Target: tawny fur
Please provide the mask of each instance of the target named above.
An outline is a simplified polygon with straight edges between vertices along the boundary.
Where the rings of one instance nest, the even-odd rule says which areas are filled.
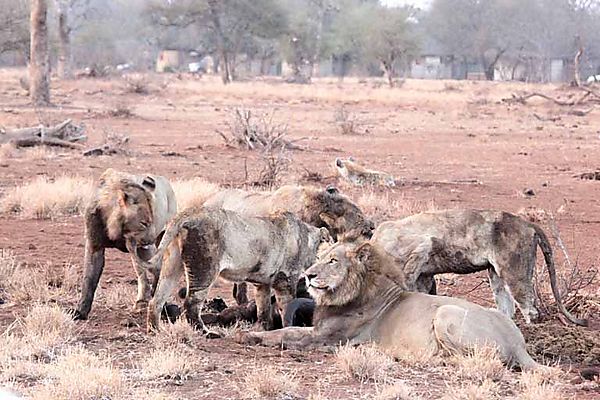
[[[462,299],[429,295],[404,291],[389,276],[390,265],[368,241],[357,247],[353,244],[339,243],[334,246],[314,265],[305,272],[309,291],[314,298],[317,306],[314,318],[314,327],[304,328],[290,327],[270,332],[250,332],[239,334],[236,338],[239,342],[300,349],[309,349],[348,343],[353,345],[368,342],[375,342],[391,353],[398,352],[404,354],[408,351],[423,356],[429,356],[464,353],[477,346],[492,346],[507,365],[519,365],[523,369],[533,369],[542,367],[528,355],[522,334],[509,318],[495,310],[490,310]]]
[[[551,247],[545,234],[539,226],[509,213],[490,210],[455,209],[421,213],[398,220],[382,223],[375,231],[370,243],[386,252],[395,264],[399,284],[405,289],[435,294],[434,274],[447,273],[466,274],[488,269],[491,285],[498,308],[512,319],[515,312],[515,301],[527,322],[538,319],[539,314],[534,304],[535,298],[533,284],[537,247],[541,248],[550,277],[551,287],[560,310],[572,323],[584,325],[588,322],[572,316],[562,304],[556,281],[556,275]]]
[[[291,212],[304,222],[317,227],[324,227],[328,229],[334,239],[369,237],[375,226],[350,199],[342,194],[334,187],[329,186],[325,189],[303,186],[286,185],[274,191],[250,192],[238,189],[226,189],[202,196],[194,204],[201,206],[231,210],[247,216],[258,216],[265,217],[277,212]],[[235,284],[234,295],[239,305],[247,302],[246,290],[246,283]]]
[[[313,263],[320,245],[330,241],[328,230],[305,224],[289,212],[277,213],[269,217],[248,217],[232,211],[206,208],[191,208],[180,213],[169,226],[161,242],[157,253],[147,265],[151,269],[161,270],[157,288],[148,308],[148,330],[157,328],[161,310],[167,299],[176,288],[180,277],[184,274],[187,284],[187,296],[185,302],[186,315],[189,321],[204,328],[199,312],[211,286],[218,277],[237,282],[252,282],[257,288],[256,304],[259,321],[266,330],[272,328],[271,311],[271,288],[275,291],[277,305],[282,316],[287,304],[295,297],[296,286],[301,273]]]
[[[346,180],[352,184],[358,186],[370,185],[377,186],[385,186],[392,187],[396,185],[394,177],[387,173],[368,169],[362,166],[353,159],[350,157],[345,160],[338,158],[335,159],[334,166],[339,176]]]
[[[100,176],[95,192],[86,208],[84,219],[85,225],[85,243],[84,272],[81,298],[74,316],[79,319],[87,319],[104,265],[105,248],[116,248],[122,251],[139,253],[144,258],[149,259],[155,250],[154,243],[166,224],[176,213],[175,195],[167,179],[161,176],[149,175],[134,175],[108,169]],[[142,307],[150,296],[150,289],[145,270],[135,262],[136,258],[131,257],[138,279],[138,293],[136,301]]]

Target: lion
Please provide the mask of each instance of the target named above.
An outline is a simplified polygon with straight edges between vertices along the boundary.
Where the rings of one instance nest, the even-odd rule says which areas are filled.
[[[210,287],[219,276],[227,280],[237,282],[252,282],[256,287],[256,304],[259,324],[265,329],[272,329],[271,306],[271,287],[275,292],[277,306],[282,316],[288,303],[295,298],[296,286],[302,272],[313,263],[321,244],[330,243],[331,238],[327,229],[314,227],[301,221],[289,212],[282,212],[266,217],[248,217],[229,210],[192,207],[178,214],[169,225],[162,239],[156,254],[149,262],[139,259],[139,263],[151,270],[160,271],[157,288],[148,307],[148,331],[157,330],[161,311],[168,297],[176,287],[181,276],[185,275],[187,287],[184,306],[188,320],[194,326],[208,332],[199,314]]]
[[[155,251],[155,243],[169,220],[175,215],[177,210],[175,195],[168,180],[162,176],[148,175],[134,175],[116,171],[109,168],[101,176],[94,193],[85,210],[85,242],[84,271],[81,298],[74,313],[74,318],[84,320],[88,318],[97,286],[104,267],[106,248],[115,248],[132,254],[132,262],[137,275],[138,286],[135,309],[140,310],[145,308],[146,302],[150,299],[151,290],[144,267],[135,262],[140,258],[149,259]]]
[[[350,182],[352,184],[358,186],[370,185],[377,186],[385,186],[392,187],[396,186],[395,180],[393,176],[384,172],[381,172],[367,169],[356,162],[356,160],[350,157],[346,161],[336,157],[334,165],[339,176]]]
[[[546,235],[539,226],[509,213],[490,210],[455,209],[421,213],[395,221],[384,222],[375,230],[370,243],[382,249],[394,259],[400,282],[404,289],[436,294],[434,275],[442,273],[464,274],[488,270],[490,283],[498,309],[510,317],[515,317],[515,301],[528,324],[538,319],[539,313],[534,304],[535,297],[532,279],[535,270],[537,245],[542,250],[550,278],[551,287],[559,309],[569,321],[578,325],[588,325],[586,320],[576,318],[568,312],[562,303],[557,285],[552,249]]]
[[[333,347],[342,344],[356,345],[369,342],[374,342],[393,355],[399,355],[407,352],[429,357],[468,353],[476,346],[491,346],[508,366],[518,366],[524,370],[535,369],[543,366],[533,360],[527,352],[524,337],[511,319],[494,309],[488,309],[462,299],[405,291],[388,275],[395,267],[392,262],[368,241],[358,245],[354,243],[336,243],[315,264],[305,271],[307,286],[316,303],[313,327],[290,327],[268,332],[241,332],[234,337],[239,343],[273,346],[302,350]]]
[[[365,237],[369,238],[374,227],[374,223],[364,215],[360,209],[347,197],[341,194],[337,188],[330,186],[323,190],[312,187],[286,185],[274,191],[258,192],[250,192],[238,189],[228,189],[215,192],[202,199],[198,199],[197,204],[205,207],[218,208],[234,211],[244,215],[266,217],[273,213],[286,211],[294,213],[300,220],[313,226],[327,228],[334,240]],[[239,304],[245,304],[247,300],[247,288],[245,283],[234,284],[234,297]]]

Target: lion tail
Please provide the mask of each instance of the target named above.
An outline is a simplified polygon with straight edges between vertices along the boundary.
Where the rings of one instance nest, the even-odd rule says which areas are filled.
[[[532,224],[532,225],[535,230],[539,245],[542,251],[549,274],[551,288],[559,309],[561,312],[568,320],[577,325],[584,326],[588,326],[588,321],[585,319],[580,319],[573,316],[565,307],[561,299],[556,277],[556,272],[553,257],[553,252],[548,239],[545,233],[539,226]]]

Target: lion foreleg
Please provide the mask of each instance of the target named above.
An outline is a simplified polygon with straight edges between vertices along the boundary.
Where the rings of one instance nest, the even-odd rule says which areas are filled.
[[[167,260],[166,265],[161,269],[156,289],[153,296],[148,305],[147,316],[147,327],[148,331],[154,330],[158,329],[161,312],[170,294],[177,288],[179,280],[183,272],[182,260],[180,250],[176,243],[167,249],[167,253],[163,255]]]
[[[84,264],[84,271],[81,297],[76,310],[74,314],[74,318],[83,320],[87,319],[101,275],[103,271],[105,260],[105,249],[101,248],[95,249],[89,239],[87,239],[85,247]]]
[[[293,301],[296,296],[296,290],[298,279],[298,275],[289,276],[281,273],[276,276],[273,284],[273,288],[275,292],[276,302],[279,312],[282,317],[282,322],[284,327],[289,326],[289,321],[285,321],[284,315],[289,303]]]
[[[273,329],[273,322],[271,310],[271,286],[262,284],[260,285],[256,285],[255,298],[257,309],[257,316],[258,322],[263,329],[268,330]]]
[[[314,327],[287,327],[278,330],[262,332],[241,332],[234,339],[239,343],[254,345],[260,345],[272,347],[278,347],[302,350],[316,347],[318,343],[323,342],[314,337]]]

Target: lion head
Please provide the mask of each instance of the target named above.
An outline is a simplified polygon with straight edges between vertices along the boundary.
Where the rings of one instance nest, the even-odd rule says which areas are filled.
[[[106,231],[109,239],[115,241],[123,237],[143,245],[154,243],[158,234],[153,223],[153,192],[156,188],[156,184],[153,178],[148,176],[143,179],[140,185],[123,174],[108,169],[103,175],[100,181],[99,196],[98,204],[106,216]]]
[[[322,306],[343,306],[352,302],[361,297],[365,296],[366,292],[371,284],[371,276],[367,262],[371,254],[371,246],[368,242],[357,246],[352,243],[337,243],[319,257],[317,262],[305,271],[306,286],[310,295],[314,298],[317,305]]]
[[[332,186],[328,186],[325,190],[316,191],[307,197],[307,201],[305,207],[308,218],[303,218],[304,220],[313,225],[327,228],[335,240],[343,236],[354,238],[362,236],[370,239],[374,227],[374,223],[366,217],[360,209],[351,201],[347,197],[340,194],[338,189]]]

